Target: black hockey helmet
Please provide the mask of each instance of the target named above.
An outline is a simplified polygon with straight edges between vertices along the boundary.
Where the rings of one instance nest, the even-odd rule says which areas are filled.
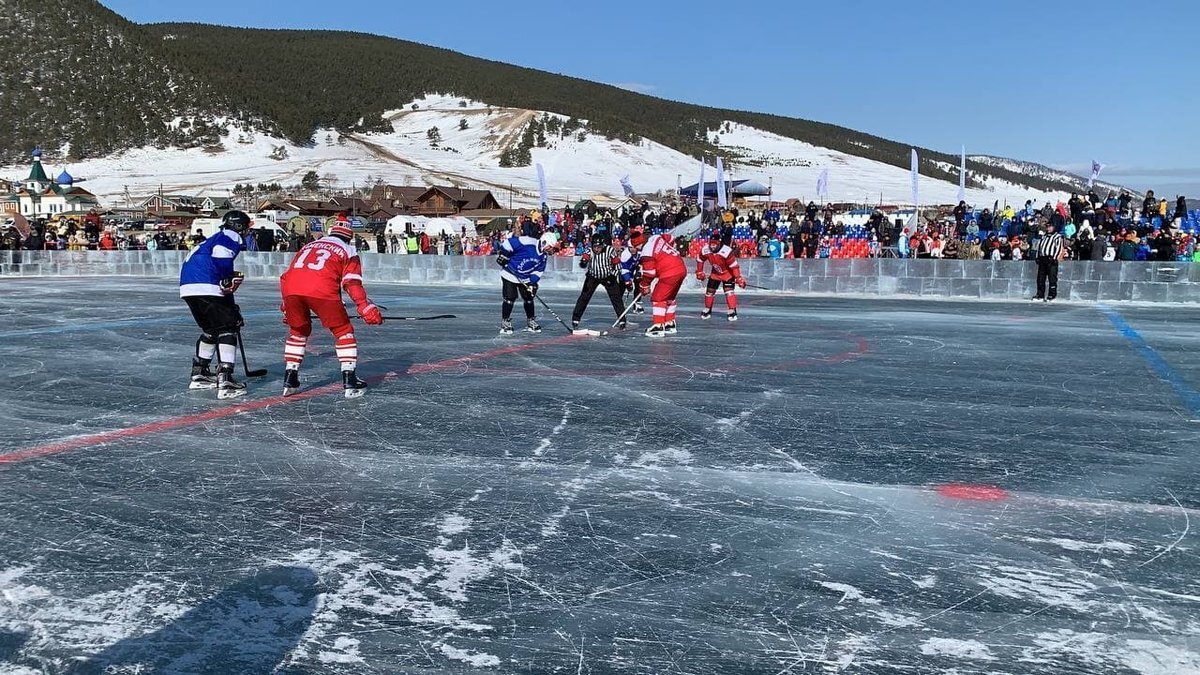
[[[228,228],[240,234],[249,229],[251,223],[251,219],[245,212],[238,210],[231,210],[222,215],[222,228]]]

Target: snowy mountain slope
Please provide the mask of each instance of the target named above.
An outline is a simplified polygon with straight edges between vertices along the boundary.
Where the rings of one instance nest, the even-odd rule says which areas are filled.
[[[1038,163],[986,155],[970,155],[967,159],[991,166],[1003,168],[1026,175],[1049,180],[1062,182],[1075,186],[1080,193],[1086,193],[1088,188],[1086,178],[1065,171],[1056,169]],[[1129,189],[1115,184],[1097,180],[1094,187],[1097,194],[1102,197],[1109,192],[1119,193]]]
[[[238,130],[232,121],[221,151],[143,148],[63,166],[48,160],[47,170],[65,169],[88,180],[85,186],[111,205],[123,205],[125,191],[136,198],[162,190],[167,193],[225,194],[237,183],[296,185],[310,169],[332,180],[337,190],[366,185],[378,180],[393,184],[439,184],[492,190],[501,203],[507,205],[511,185],[513,206],[535,206],[538,192],[535,167],[501,168],[499,154],[514,145],[528,121],[543,116],[541,111],[494,107],[449,96],[428,96],[384,115],[392,127],[391,133],[343,134],[329,128],[317,131],[312,146],[300,146],[259,133]],[[817,199],[815,185],[822,168],[830,170],[830,201],[909,203],[911,190],[908,170],[823,148],[731,122],[722,131],[720,145],[729,178],[773,183],[775,199]],[[638,193],[674,190],[678,182],[689,186],[699,178],[698,160],[650,140],[631,145],[594,134],[549,136],[546,147],[532,148],[533,161],[544,165],[551,204],[583,198],[621,199],[620,177],[628,175]],[[991,179],[986,189],[968,189],[968,202],[989,206],[995,200],[1023,203],[1025,199],[1066,198],[1063,194],[1041,192]],[[957,185],[921,176],[920,197],[922,204],[955,202]],[[21,178],[29,168],[24,165],[0,167],[0,177]],[[709,158],[705,179],[715,179],[715,158]],[[435,127],[441,140],[433,147],[428,134]]]

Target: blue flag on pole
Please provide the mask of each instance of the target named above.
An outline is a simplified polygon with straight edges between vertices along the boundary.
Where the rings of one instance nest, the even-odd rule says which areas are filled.
[[[626,197],[633,197],[635,193],[633,186],[632,186],[628,175],[624,175],[619,181],[622,188],[623,192]]]

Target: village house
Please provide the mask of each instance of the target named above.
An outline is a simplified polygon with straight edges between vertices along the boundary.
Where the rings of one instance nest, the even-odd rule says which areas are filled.
[[[179,194],[166,194],[158,193],[145,198],[137,204],[138,208],[152,215],[161,216],[167,213],[180,213],[197,214],[200,210],[201,200],[194,196]]]
[[[464,211],[486,210],[501,209],[500,205],[490,191],[466,189],[453,187],[434,186],[429,188],[417,198],[417,206],[414,213],[418,215],[437,217],[456,215]]]
[[[372,189],[370,197],[372,201],[381,203],[381,208],[393,209],[398,213],[414,213],[418,205],[418,199],[429,189],[424,186],[409,186],[379,185]]]
[[[199,209],[201,212],[208,213],[224,212],[233,208],[230,198],[226,196],[206,196],[201,199]]]

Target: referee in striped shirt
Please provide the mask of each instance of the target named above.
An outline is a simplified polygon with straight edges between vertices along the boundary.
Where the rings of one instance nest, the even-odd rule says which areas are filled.
[[[620,253],[617,249],[609,245],[606,237],[601,234],[594,234],[591,243],[591,250],[581,257],[579,264],[587,269],[583,287],[572,312],[572,328],[577,328],[582,317],[597,287],[604,286],[616,315],[621,316],[625,310],[623,298],[626,286],[621,282]]]
[[[1032,299],[1046,301],[1055,300],[1057,293],[1058,271],[1059,261],[1063,259],[1065,252],[1065,244],[1063,236],[1055,231],[1054,222],[1046,225],[1046,233],[1039,241],[1036,252],[1037,274],[1037,295]]]

